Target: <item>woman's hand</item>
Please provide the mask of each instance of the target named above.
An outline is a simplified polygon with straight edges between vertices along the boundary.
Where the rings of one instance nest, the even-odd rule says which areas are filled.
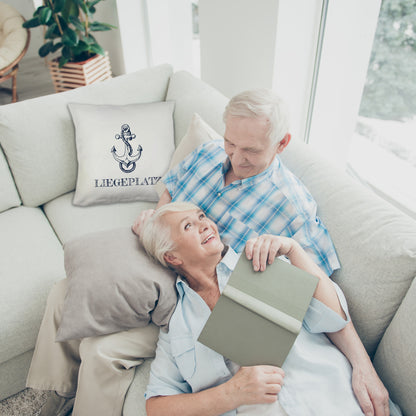
[[[143,225],[147,220],[149,218],[154,214],[155,210],[153,209],[147,209],[149,210],[142,211],[132,226],[132,230],[136,235],[140,236],[141,228],[142,230]]]
[[[265,234],[248,240],[246,244],[245,251],[247,258],[252,261],[254,271],[264,271],[267,264],[272,264],[274,260],[277,256],[285,255],[289,256],[294,247],[298,244],[296,241],[290,238]]]
[[[232,405],[236,408],[242,405],[269,403],[276,402],[278,394],[281,390],[283,384],[284,372],[281,368],[267,365],[261,365],[249,367],[241,367],[238,371],[226,384],[227,394],[232,400],[236,402]]]

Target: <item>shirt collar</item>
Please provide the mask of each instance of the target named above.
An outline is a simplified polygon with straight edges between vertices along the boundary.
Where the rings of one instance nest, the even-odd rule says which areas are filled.
[[[251,177],[239,180],[233,182],[233,184],[238,184],[239,186],[248,185],[254,185],[261,182],[266,178],[271,176],[275,169],[279,169],[280,165],[280,159],[276,154],[274,160],[268,168],[259,174]],[[231,163],[228,155],[223,163],[222,170],[223,178],[225,175],[231,167]]]
[[[235,267],[240,256],[240,254],[237,254],[229,245],[227,251],[222,259],[216,267],[218,281],[220,292],[222,291],[228,281],[228,279]],[[177,276],[176,285],[180,297],[184,296],[183,295],[185,290],[184,286],[187,286],[189,289],[189,286],[185,279],[179,275]]]

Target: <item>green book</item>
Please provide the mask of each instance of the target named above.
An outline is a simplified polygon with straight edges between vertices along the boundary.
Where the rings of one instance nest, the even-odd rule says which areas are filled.
[[[238,364],[244,366],[267,364],[281,367],[300,331],[304,317],[318,282],[318,278],[278,258],[262,272],[254,272],[252,264],[243,253],[240,257],[239,261],[200,335],[198,341]]]

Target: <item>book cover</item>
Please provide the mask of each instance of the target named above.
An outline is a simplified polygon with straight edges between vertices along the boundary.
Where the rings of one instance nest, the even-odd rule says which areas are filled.
[[[239,261],[200,335],[198,341],[242,366],[247,366],[264,364],[275,365],[281,367],[301,328],[303,320],[318,282],[318,278],[278,258],[262,272],[254,272],[251,261],[246,258],[244,252],[240,257]]]

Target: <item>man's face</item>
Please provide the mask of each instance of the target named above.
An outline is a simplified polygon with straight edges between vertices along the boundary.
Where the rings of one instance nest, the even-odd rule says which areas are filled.
[[[184,264],[197,264],[208,257],[216,258],[222,253],[224,246],[220,238],[216,224],[205,216],[202,210],[189,210],[191,211],[174,212],[170,212],[164,215],[163,220],[170,227],[172,239],[176,247],[171,253],[176,257],[184,262]]]
[[[238,117],[228,117],[226,123],[226,128],[224,138],[224,143],[225,151],[230,160],[234,174],[239,179],[243,179],[254,176],[261,173],[269,167],[278,151],[278,144],[272,145],[270,138],[267,137],[268,126],[265,119],[248,118]]]

